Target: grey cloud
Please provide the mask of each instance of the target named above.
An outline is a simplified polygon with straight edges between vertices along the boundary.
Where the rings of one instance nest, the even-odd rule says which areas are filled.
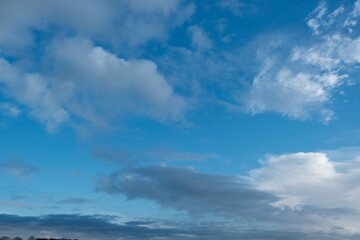
[[[14,208],[28,208],[29,206],[30,205],[25,202],[16,201],[12,200],[13,201],[0,201],[0,206],[2,207],[4,207],[9,208],[7,207]]]
[[[109,176],[104,176],[98,180],[97,190],[112,194],[124,194],[127,198],[132,199],[142,198],[152,200],[157,202],[163,206],[187,211],[194,214],[214,214],[253,217],[259,217],[264,212],[269,211],[273,211],[273,207],[269,204],[279,199],[268,193],[256,190],[251,186],[238,177],[215,175],[199,173],[189,169],[156,166],[152,167],[135,168],[123,173],[115,173]]]
[[[37,217],[33,216],[24,216],[0,214],[0,230],[2,235],[29,237],[29,235],[56,237],[62,237],[94,240],[101,239],[107,240],[120,239],[179,239],[214,240],[223,239],[236,240],[240,239],[245,240],[301,240],[305,239],[312,240],[337,240],[341,239],[348,240],[354,240],[359,239],[359,235],[350,235],[340,234],[333,232],[308,232],[297,230],[286,231],[278,230],[244,229],[231,229],[220,224],[198,224],[194,223],[189,225],[179,222],[174,222],[170,224],[177,227],[166,226],[168,227],[153,227],[154,221],[132,221],[120,223],[111,223],[118,218],[111,216],[89,215],[46,215]]]
[[[32,175],[36,172],[40,171],[40,168],[33,166],[21,161],[6,161],[8,162],[0,163],[0,170],[1,172],[5,172],[14,176],[19,177],[27,177]]]
[[[0,230],[2,234],[8,234],[28,236],[29,234],[39,236],[43,234],[49,235],[54,237],[58,236],[72,238],[95,239],[145,239],[175,236],[183,231],[175,229],[150,228],[145,222],[140,225],[129,223],[120,224],[110,223],[115,217],[107,216],[102,216],[94,215],[90,216],[76,215],[48,215],[37,217],[28,216],[28,217],[13,215],[0,214]]]
[[[158,203],[161,207],[174,209],[185,212],[195,219],[205,219],[212,217],[223,219],[230,226],[234,225],[240,228],[254,227],[264,230],[272,230],[266,226],[272,226],[278,230],[285,231],[292,229],[298,229],[305,232],[314,232],[336,227],[340,228],[338,233],[347,232],[346,224],[353,219],[358,219],[359,214],[357,210],[340,206],[327,206],[323,207],[309,204],[300,204],[295,207],[291,207],[284,205],[278,205],[279,202],[287,200],[272,192],[264,190],[255,185],[249,183],[247,178],[200,173],[190,169],[159,166],[128,168],[122,171],[100,177],[96,186],[97,191],[112,195],[123,194],[128,200],[145,199]],[[281,180],[285,184],[288,180]]]
[[[81,204],[90,202],[91,200],[85,198],[81,198],[73,197],[71,198],[67,198],[60,201],[58,201],[58,203],[63,204]]]
[[[107,147],[102,146],[94,149],[92,155],[95,159],[99,159],[107,161],[111,161],[116,162],[122,164],[133,164],[144,161],[148,162],[153,161],[159,162],[160,161],[199,161],[219,159],[221,158],[218,154],[209,152],[202,153],[190,152],[179,151],[169,148],[154,148],[142,149],[131,151],[119,148]]]
[[[22,235],[26,237],[30,235],[41,236],[42,233],[55,237],[58,236],[72,238],[89,239],[93,240],[98,239],[110,240],[111,239],[218,239],[225,236],[229,239],[236,239],[237,235],[231,232],[228,233],[220,229],[214,230],[214,227],[207,226],[185,225],[182,222],[178,223],[176,228],[174,223],[165,227],[159,227],[153,226],[155,221],[130,221],[117,224],[112,222],[116,217],[109,216],[89,215],[88,216],[72,214],[73,215],[46,215],[38,217],[29,216],[25,217],[23,216],[0,214],[0,230],[2,234],[13,235]],[[163,225],[167,223],[158,222]]]
[[[17,195],[10,198],[13,200],[27,200],[31,199],[31,197],[24,195]]]

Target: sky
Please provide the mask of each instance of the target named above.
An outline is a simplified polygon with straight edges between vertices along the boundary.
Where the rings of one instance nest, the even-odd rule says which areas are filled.
[[[61,237],[96,240],[149,239],[165,239],[338,240],[360,239],[360,113],[359,82],[360,70],[360,0],[271,0],[91,0],[1,0],[0,8],[0,235],[17,236]]]

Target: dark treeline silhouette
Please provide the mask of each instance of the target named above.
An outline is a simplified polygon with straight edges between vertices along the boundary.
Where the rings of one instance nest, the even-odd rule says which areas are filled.
[[[76,239],[60,238],[35,238],[34,236],[30,236],[30,237],[26,239],[29,240],[78,240]],[[1,238],[0,236],[0,240],[22,240],[24,239],[20,237],[16,237],[12,238],[6,236],[2,236]]]

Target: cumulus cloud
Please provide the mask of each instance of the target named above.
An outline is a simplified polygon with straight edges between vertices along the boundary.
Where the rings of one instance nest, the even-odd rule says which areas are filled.
[[[69,85],[76,96],[82,96],[84,100],[79,102],[71,107],[73,111],[80,115],[85,115],[88,113],[81,113],[81,109],[89,109],[91,104],[93,109],[97,108],[106,112],[131,112],[160,120],[166,120],[168,119],[177,120],[181,119],[185,109],[185,101],[179,96],[175,94],[172,88],[166,81],[164,77],[158,72],[156,64],[148,60],[128,60],[121,59],[100,47],[93,46],[90,42],[80,39],[67,39],[60,43],[55,43],[54,48],[54,57],[57,68],[57,76],[62,76],[69,80]]]
[[[341,218],[329,218],[333,224],[348,230],[358,232],[358,227],[353,223],[358,221],[360,208],[358,204],[360,195],[360,188],[359,184],[360,172],[360,164],[358,156],[352,159],[337,161],[331,160],[325,152],[311,152],[305,153],[301,152],[299,153],[276,155],[271,155],[261,162],[262,166],[259,169],[251,170],[250,177],[257,189],[270,192],[282,199],[274,204],[277,206],[286,206],[294,208],[300,208],[307,205],[322,208],[344,209],[348,208],[352,215]]]
[[[330,159],[326,153],[315,152],[313,153],[299,153],[270,156],[264,161],[262,168],[251,171],[251,177],[261,189],[273,192],[282,197],[282,202],[287,205],[308,204],[319,206],[331,207],[332,206],[357,208],[359,186],[356,182],[359,177],[359,168],[360,166],[358,158],[353,159],[349,159],[345,162],[335,162]]]
[[[73,116],[100,126],[105,124],[113,117],[126,113],[131,115],[148,117],[161,121],[181,121],[186,108],[185,100],[173,92],[172,88],[158,71],[156,64],[148,60],[127,60],[120,58],[101,47],[95,46],[89,41],[81,38],[67,38],[55,42],[50,49],[51,54],[50,58],[53,64],[53,69],[46,74],[22,72],[4,59],[0,59],[0,69],[2,73],[0,80],[4,86],[3,93],[27,107],[35,118],[44,123],[49,131],[54,131],[60,124],[70,121]]]
[[[1,14],[0,27],[3,31],[0,37],[0,73],[1,93],[11,100],[19,104],[24,111],[45,124],[47,131],[55,131],[60,125],[66,123],[73,126],[83,120],[102,127],[109,125],[109,119],[117,117],[136,116],[146,117],[162,121],[182,121],[186,106],[184,99],[175,93],[172,87],[158,70],[156,64],[152,61],[139,58],[124,59],[118,56],[117,52],[127,53],[154,39],[165,39],[168,31],[184,21],[193,13],[194,6],[177,0],[165,1],[155,1],[150,4],[145,1],[91,1],[48,1],[34,0],[25,2],[5,0],[0,3]],[[14,106],[2,104],[0,109],[6,114],[18,114]],[[94,42],[108,46],[107,50],[95,43]]]
[[[32,50],[28,47],[34,46],[36,36],[33,30],[49,32],[51,36],[51,27],[56,26],[59,28],[59,32],[75,32],[85,37],[93,39],[107,42],[116,46],[123,44],[134,46],[140,45],[152,40],[165,38],[168,30],[186,20],[193,12],[193,6],[176,0],[165,1],[161,0],[153,1],[151,5],[146,1],[142,0],[130,1],[96,0],[91,2],[80,0],[75,2],[70,0],[62,1],[57,0],[53,1],[32,0],[26,2],[15,0],[5,0],[0,3],[1,14],[0,25],[2,32],[0,39],[1,52],[9,54],[21,54],[25,51]]]
[[[53,131],[58,125],[64,122],[68,119],[68,112],[62,107],[61,103],[57,98],[60,93],[55,91],[44,77],[38,74],[27,73],[23,73],[4,59],[0,59],[0,73],[1,71],[0,81],[4,86],[2,92],[9,97],[13,98],[18,102],[27,106],[30,111],[30,114],[46,125],[46,127],[49,131]]]

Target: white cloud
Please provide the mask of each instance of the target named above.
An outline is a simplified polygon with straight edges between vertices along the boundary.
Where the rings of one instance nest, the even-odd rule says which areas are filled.
[[[360,1],[358,0],[357,0],[354,5],[351,13],[346,19],[343,25],[345,27],[347,27],[349,32],[352,32],[354,27],[356,26],[358,22],[358,18],[360,15]]]
[[[34,44],[34,39],[33,30],[45,30],[49,28],[51,24],[59,24],[59,26],[66,26],[71,25],[70,30],[75,30],[87,35],[100,34],[105,34],[115,16],[114,7],[110,4],[103,4],[106,2],[95,0],[90,3],[82,0],[76,1],[57,1],[59,0],[49,1],[33,0],[29,1],[5,0],[0,3],[1,14],[0,21],[0,27],[2,31],[0,39],[1,50],[11,54],[20,54]]]
[[[307,119],[315,115],[320,115],[321,120],[326,123],[331,120],[333,115],[332,111],[326,108],[325,105],[331,98],[332,93],[338,86],[342,84],[342,80],[347,76],[340,76],[335,73],[326,73],[322,75],[311,72],[307,72],[297,71],[290,66],[285,66],[278,69],[274,62],[277,60],[268,59],[264,63],[262,70],[255,78],[252,84],[250,93],[247,97],[246,110],[254,114],[269,111],[278,112],[286,116],[297,119]]]
[[[337,217],[321,217],[316,220],[321,229],[334,229],[334,225],[340,231],[360,233],[357,224],[360,219],[359,213],[360,209],[359,205],[360,197],[360,166],[359,155],[357,155],[345,160],[337,161],[329,158],[329,156],[335,156],[334,151],[329,155],[324,152],[303,152],[287,154],[267,156],[265,160],[261,161],[261,167],[250,172],[250,179],[255,185],[257,189],[269,192],[281,198],[282,199],[273,205],[283,208],[283,207],[289,207],[297,211],[301,212],[310,206],[319,209],[333,209],[340,212],[344,211],[349,213],[344,215],[339,214]],[[343,155],[341,148],[336,155]],[[316,211],[311,214],[316,217]]]
[[[267,47],[258,51],[258,57],[260,64],[260,70],[254,79],[245,102],[245,107],[247,111],[254,114],[271,111],[296,119],[307,119],[315,116],[319,117],[322,122],[326,123],[335,118],[335,114],[331,109],[331,104],[336,94],[342,86],[357,83],[350,76],[356,71],[356,67],[360,62],[360,38],[344,32],[344,27],[341,23],[346,19],[356,15],[358,2],[354,4],[354,9],[351,13],[342,4],[329,14],[326,4],[323,0],[316,9],[311,13],[307,23],[317,36],[312,36],[309,42],[299,43],[293,41],[291,42],[280,36]]]
[[[193,4],[189,4],[176,0],[158,0],[154,1],[136,0],[131,1],[95,0],[90,2],[83,0],[75,1],[67,0],[63,1],[57,0],[52,1],[32,0],[26,2],[17,0],[6,0],[0,2],[0,59],[0,79],[2,93],[19,105],[33,117],[45,124],[48,131],[55,131],[59,125],[66,123],[73,125],[82,120],[106,127],[110,120],[120,116],[122,118],[133,115],[147,117],[161,121],[181,121],[186,108],[184,99],[176,94],[171,86],[159,72],[154,62],[137,58],[131,59],[121,59],[116,53],[127,56],[139,50],[143,45],[153,40],[165,40],[169,30],[181,24],[193,14],[195,8]],[[102,47],[93,45],[93,42],[106,46],[111,52]],[[8,106],[3,105],[2,111],[9,110]]]
[[[14,104],[5,102],[6,103],[0,103],[0,113],[4,114],[6,116],[13,117],[17,117],[21,114],[21,110],[15,105]]]
[[[238,16],[242,14],[244,6],[244,2],[243,4],[240,0],[222,0],[220,1],[219,2],[219,6],[224,9],[226,9],[230,11],[235,15]]]
[[[60,93],[55,91],[43,77],[37,74],[32,74],[22,73],[15,67],[10,64],[5,60],[0,58],[0,71],[2,75],[0,77],[0,83],[4,84],[5,88],[3,90],[4,94],[14,99],[18,102],[27,106],[30,111],[30,114],[41,122],[45,124],[48,131],[54,131],[59,124],[65,122],[68,118],[68,113],[61,105],[56,96]]]
[[[323,23],[324,23],[324,19],[323,19],[327,11],[327,7],[325,2],[323,0],[318,6],[310,15],[310,17],[307,22],[307,25],[313,30],[316,35],[320,34],[320,28]]]
[[[119,58],[101,47],[94,46],[90,41],[80,38],[56,40],[50,49],[49,58],[52,62],[53,67],[52,71],[44,75],[23,73],[3,59],[0,62],[1,82],[6,86],[3,92],[29,108],[32,115],[47,125],[48,131],[53,131],[62,123],[78,118],[95,124],[99,126],[108,124],[111,119],[119,116],[124,117],[128,115],[144,116],[161,121],[181,121],[186,108],[185,102],[183,98],[175,94],[172,88],[158,71],[155,63],[147,60],[127,60]]]
[[[81,39],[68,39],[55,43],[54,56],[57,69],[57,76],[62,76],[68,80],[77,96],[84,96],[87,100],[76,102],[86,108],[88,104],[105,111],[120,113],[126,111],[160,120],[180,120],[185,110],[185,103],[183,99],[174,93],[172,88],[158,71],[155,63],[148,60],[129,60],[121,59],[100,47],[95,47],[88,41]]]
[[[211,40],[208,36],[206,32],[200,27],[196,25],[194,25],[188,28],[191,38],[192,46],[197,50],[204,50],[212,48],[213,44]]]
[[[323,41],[312,46],[308,48],[302,47],[295,47],[292,54],[291,59],[293,61],[302,61],[307,64],[315,66],[321,68],[322,70],[337,71],[343,68],[347,65],[358,64],[360,61],[360,38],[352,38],[336,33],[337,34],[329,35],[325,36]]]
[[[300,152],[291,154],[275,155],[268,156],[265,160],[261,162],[262,166],[258,169],[252,170],[250,174],[252,181],[256,184],[258,189],[268,191],[282,198],[277,204],[293,207],[304,205],[310,205],[322,208],[348,208],[360,210],[358,203],[360,200],[360,187],[359,183],[360,177],[360,165],[359,156],[339,162],[331,160],[325,152]]]

